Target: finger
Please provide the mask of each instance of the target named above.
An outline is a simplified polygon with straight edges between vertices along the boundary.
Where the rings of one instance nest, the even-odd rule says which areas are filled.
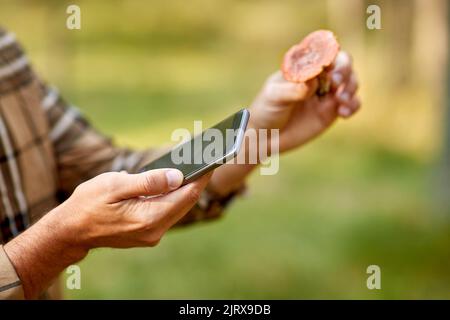
[[[182,172],[176,169],[156,169],[137,174],[120,173],[109,183],[115,200],[121,200],[139,197],[140,196],[148,196],[164,194],[177,188],[183,183],[183,176]]]
[[[207,173],[209,174],[203,176],[192,182],[183,186],[177,190],[171,193],[159,198],[154,199],[157,202],[163,202],[173,204],[172,209],[181,208],[194,205],[198,200],[202,191],[203,191],[210,179],[212,173]]]
[[[359,98],[355,96],[346,104],[344,105],[340,105],[338,108],[338,113],[340,117],[344,118],[348,118],[350,117],[357,112],[360,108],[360,102]]]
[[[345,51],[340,51],[337,55],[333,65],[334,69],[334,70],[339,71],[349,70],[350,67],[351,69],[352,63],[352,58],[349,53],[348,53]]]
[[[173,215],[169,217],[168,223],[166,227],[168,229],[178,222],[181,218],[185,216],[199,200],[202,193],[208,184],[212,175],[212,172],[192,183],[196,183],[196,185],[190,186],[188,184],[185,192],[191,196],[187,196],[187,200],[184,207],[178,211],[176,210]]]
[[[359,87],[357,78],[355,74],[353,73],[352,73],[348,82],[345,87],[345,91],[349,93],[352,97],[355,94]]]
[[[327,95],[323,97],[316,97],[321,101],[318,103],[311,102],[311,106],[316,113],[322,127],[327,127],[336,119],[337,115],[337,111],[338,103],[335,97],[331,95]],[[309,108],[309,103],[308,106]]]
[[[275,83],[278,82],[282,82],[286,81],[284,77],[282,72],[279,70],[278,70],[272,74],[267,78],[266,83],[271,82]]]
[[[350,77],[352,73],[352,60],[349,54],[343,51],[339,52],[335,61],[332,69],[329,74],[330,74],[330,78],[332,87],[335,91],[341,84],[347,82]]]
[[[308,91],[306,94],[305,99],[307,99],[313,96],[317,91],[319,87],[319,82],[317,78],[313,78],[315,79],[312,79],[307,82],[306,83],[308,87]]]
[[[264,95],[268,101],[274,104],[284,105],[306,99],[314,90],[315,82],[309,83],[299,83],[289,82],[285,80],[284,82],[271,82],[267,83],[264,89]]]
[[[180,219],[196,204],[209,181],[212,174],[212,172],[184,186],[164,196],[148,200],[150,207],[159,204],[165,209],[159,211],[158,215],[153,218],[164,220],[170,226]]]
[[[297,101],[306,99],[314,94],[317,89],[318,84],[317,79],[313,79],[309,81],[302,83],[298,83],[287,81],[283,76],[281,71],[277,71],[269,77],[264,86],[263,93],[266,99],[271,102],[275,104],[290,104]]]
[[[284,78],[283,74],[279,69],[278,71],[274,73],[270,76],[269,77],[266,82],[266,85],[270,83],[285,83],[300,84],[298,83],[288,81]],[[317,89],[318,83],[316,78],[314,78],[310,80],[305,82],[305,83],[309,88],[309,92],[306,94],[314,94]],[[300,86],[301,89],[303,89],[303,86]]]
[[[349,103],[352,98],[352,97],[351,93],[346,90],[345,84],[341,84],[341,85],[336,91],[335,96],[337,100],[338,104],[345,104]]]
[[[358,88],[358,84],[356,78],[357,77],[353,74],[347,84],[341,84],[337,90],[336,91],[335,95],[339,103],[344,105],[349,103],[352,99],[356,92]]]

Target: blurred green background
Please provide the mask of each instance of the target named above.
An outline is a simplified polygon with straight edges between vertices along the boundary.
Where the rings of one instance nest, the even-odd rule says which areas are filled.
[[[223,219],[169,232],[157,248],[124,250],[100,249],[93,251],[81,264],[82,290],[65,290],[66,298],[127,298],[148,299],[171,298],[288,298],[334,298],[369,299],[450,298],[450,232],[447,208],[439,204],[440,183],[439,164],[443,162],[442,149],[445,124],[442,120],[447,50],[446,1],[375,1],[382,9],[382,30],[366,29],[366,0],[329,1],[177,0],[153,1],[44,1],[0,0],[0,23],[15,32],[24,44],[37,70],[49,82],[59,87],[65,98],[80,108],[93,124],[120,144],[138,148],[169,143],[172,130],[179,127],[192,129],[193,121],[201,119],[210,125],[241,107],[249,105],[268,75],[279,67],[284,52],[308,33],[319,28],[329,28],[335,31],[343,47],[352,53],[361,86],[362,110],[350,121],[340,120],[330,131],[312,143],[282,157],[279,174],[271,176],[252,175],[248,196],[234,202]],[[66,30],[66,8],[71,3],[81,7],[82,30]],[[366,268],[373,264],[381,266],[382,290],[368,290]]]

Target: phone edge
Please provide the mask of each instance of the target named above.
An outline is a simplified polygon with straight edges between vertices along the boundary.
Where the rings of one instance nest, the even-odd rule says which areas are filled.
[[[243,112],[241,122],[239,128],[240,128],[234,148],[229,153],[219,160],[210,164],[202,169],[199,170],[193,173],[189,176],[184,178],[182,185],[187,184],[195,180],[201,176],[211,171],[224,164],[235,157],[236,157],[241,147],[250,116],[250,112],[245,108],[239,110]],[[220,162],[225,161],[222,163]]]

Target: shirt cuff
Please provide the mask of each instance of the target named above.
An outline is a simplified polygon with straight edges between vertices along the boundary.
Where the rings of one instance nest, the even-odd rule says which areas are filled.
[[[0,245],[0,299],[24,299],[24,294],[22,285],[20,280],[17,274],[2,245]]]

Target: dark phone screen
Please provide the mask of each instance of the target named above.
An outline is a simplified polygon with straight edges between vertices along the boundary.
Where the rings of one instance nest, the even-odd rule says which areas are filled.
[[[226,155],[233,151],[241,122],[244,115],[244,110],[242,110],[229,117],[212,127],[204,131],[190,140],[179,145],[174,148],[169,152],[143,167],[140,172],[154,169],[165,168],[174,168],[178,169],[187,177],[213,163],[223,160]]]

